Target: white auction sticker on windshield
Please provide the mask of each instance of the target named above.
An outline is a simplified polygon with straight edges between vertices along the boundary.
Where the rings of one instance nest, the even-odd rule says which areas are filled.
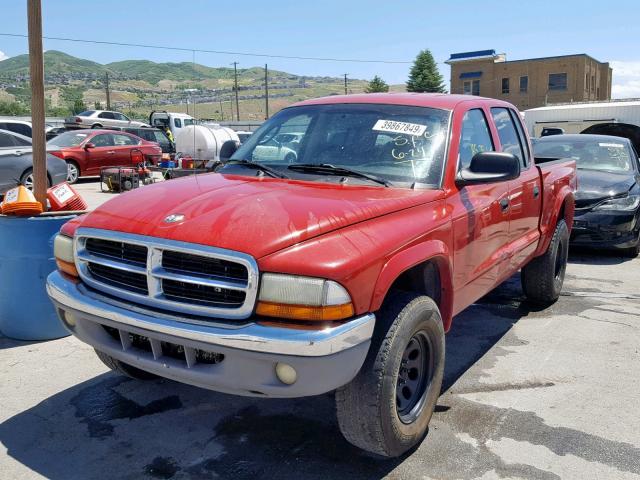
[[[620,148],[624,148],[624,145],[620,144],[610,143],[599,143],[599,146],[602,147],[607,147]]]
[[[416,136],[421,136],[425,131],[427,127],[423,125],[382,119],[376,122],[372,129],[372,130],[377,131],[406,134]]]

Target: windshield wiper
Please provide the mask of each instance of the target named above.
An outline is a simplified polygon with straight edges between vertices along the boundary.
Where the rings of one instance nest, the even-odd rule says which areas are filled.
[[[242,165],[247,167],[256,169],[262,172],[267,174],[272,177],[277,178],[284,178],[288,179],[290,177],[283,173],[275,169],[258,162],[253,161],[244,159],[234,160],[236,159],[223,162],[223,167],[230,164],[235,165]]]
[[[300,164],[293,164],[288,166],[287,168],[295,171],[324,173],[334,175],[340,175],[366,179],[388,187],[392,186],[391,182],[376,176],[347,168],[326,163],[319,164],[307,163],[302,163]]]

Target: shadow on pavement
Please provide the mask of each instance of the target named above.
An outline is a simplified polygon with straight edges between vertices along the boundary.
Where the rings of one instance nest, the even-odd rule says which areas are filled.
[[[580,247],[571,247],[569,253],[569,263],[589,265],[617,265],[633,261],[633,258],[625,257],[621,255],[621,253],[615,250],[597,250]]]
[[[220,478],[246,479],[271,478],[337,478],[374,479],[384,477],[413,454],[391,461],[374,458],[347,443],[341,435],[335,419],[333,395],[286,400],[245,398],[216,393],[165,380],[137,382],[108,372],[53,395],[29,409],[15,415],[0,425],[0,439],[10,457],[43,476],[54,479],[123,478],[197,479]],[[448,389],[480,358],[499,341],[518,320],[532,311],[522,302],[519,280],[515,277],[457,317],[447,338],[447,360],[444,389]],[[436,409],[435,419],[450,407],[440,404]],[[427,473],[420,466],[420,476]]]

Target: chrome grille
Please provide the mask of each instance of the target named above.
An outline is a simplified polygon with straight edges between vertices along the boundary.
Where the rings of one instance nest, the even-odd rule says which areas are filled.
[[[75,236],[76,265],[81,278],[90,287],[136,303],[166,310],[202,316],[233,319],[248,318],[252,313],[257,293],[258,277],[257,265],[252,257],[243,253],[195,244],[104,230],[79,228]]]

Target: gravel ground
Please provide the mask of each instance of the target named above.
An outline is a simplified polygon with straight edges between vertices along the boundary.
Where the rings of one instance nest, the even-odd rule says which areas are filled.
[[[337,478],[458,479],[477,478],[572,479],[640,479],[640,296],[638,289],[640,261],[581,253],[571,255],[564,294],[553,307],[540,311],[532,310],[523,300],[517,276],[456,317],[447,339],[447,366],[443,391],[427,437],[421,445],[403,458],[383,461],[369,456],[343,441],[335,421],[332,395],[290,400],[242,398],[211,392],[165,380],[142,382],[125,379],[106,370],[89,347],[70,337],[48,342],[26,343],[0,337],[0,471],[5,479],[51,478],[56,479],[180,479]]]

